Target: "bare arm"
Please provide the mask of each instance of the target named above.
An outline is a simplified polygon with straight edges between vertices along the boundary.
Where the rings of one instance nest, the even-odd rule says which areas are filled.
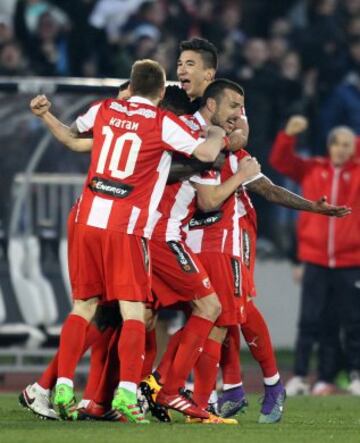
[[[241,148],[245,148],[248,142],[249,134],[249,127],[247,118],[244,114],[236,121],[236,128],[229,136],[230,141],[230,145],[229,150],[233,152],[240,150]]]
[[[241,184],[247,181],[252,177],[256,176],[260,171],[260,166],[255,158],[247,157],[240,162],[238,171],[231,177],[219,185],[204,185],[193,183],[197,191],[197,203],[199,208],[203,211],[211,211],[217,208],[228,198],[233,194]]]
[[[316,201],[308,200],[280,186],[274,184],[271,180],[264,176],[263,176],[258,179],[246,185],[247,189],[260,195],[270,202],[279,204],[288,208],[332,216],[342,217],[349,214],[351,210],[344,206],[335,206],[327,204],[325,196]]]
[[[193,153],[194,156],[201,161],[206,162],[214,162],[218,155],[225,145],[224,137],[226,135],[224,130],[218,126],[209,126],[207,129],[207,137],[204,142],[203,142],[197,146]]]
[[[225,160],[225,155],[221,151],[216,158],[215,162],[202,162],[195,158],[187,158],[182,155],[173,154],[170,171],[167,183],[170,184],[183,180],[188,179],[198,173],[201,173],[211,169],[220,170]]]
[[[82,152],[91,151],[93,142],[92,138],[82,138],[78,131],[75,123],[70,127],[64,124],[53,115],[49,110],[51,106],[51,102],[45,96],[41,95],[34,98],[30,103],[31,111],[43,121],[55,138],[73,151]]]

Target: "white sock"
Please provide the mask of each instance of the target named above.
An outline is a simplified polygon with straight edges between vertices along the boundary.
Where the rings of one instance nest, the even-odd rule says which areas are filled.
[[[211,393],[208,403],[212,404],[213,403],[217,403],[218,401],[218,395],[216,390],[213,390]]]
[[[129,382],[121,381],[118,386],[119,388],[123,388],[135,394],[136,394],[137,390],[137,384],[133,382]]]
[[[77,408],[77,409],[84,408],[86,408],[90,402],[92,400],[87,399],[83,399],[78,403]]]
[[[61,385],[59,384],[64,384],[72,388],[74,388],[74,385],[73,380],[70,379],[65,377],[61,377],[57,379],[56,386]]]
[[[35,388],[35,390],[45,395],[50,396],[50,389],[46,389],[44,388],[36,382],[32,385],[32,388]]]
[[[280,380],[280,376],[278,372],[273,376],[271,377],[264,377],[264,384],[270,386],[272,386],[276,384]]]
[[[240,383],[234,384],[224,384],[223,387],[223,391],[224,391],[236,388],[242,386],[243,383],[241,381]]]

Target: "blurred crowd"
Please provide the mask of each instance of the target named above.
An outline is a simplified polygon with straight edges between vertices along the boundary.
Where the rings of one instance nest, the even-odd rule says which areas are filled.
[[[151,57],[165,65],[169,79],[176,79],[176,60],[179,41],[195,36],[205,37],[217,46],[220,54],[218,75],[236,80],[244,86],[246,94],[246,108],[251,127],[249,147],[262,164],[266,173],[276,179],[281,180],[268,165],[268,154],[277,131],[291,114],[300,113],[309,118],[310,127],[299,143],[312,154],[324,154],[326,136],[330,128],[339,124],[347,124],[360,135],[360,0],[129,0],[1,0],[0,5],[0,75],[10,76],[19,75],[109,77],[127,77],[132,63],[135,59]],[[262,231],[270,223],[264,217]]]

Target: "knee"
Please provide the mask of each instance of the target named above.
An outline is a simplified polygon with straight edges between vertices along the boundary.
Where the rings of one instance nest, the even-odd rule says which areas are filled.
[[[212,294],[199,300],[195,302],[195,308],[193,312],[195,314],[202,317],[214,322],[218,318],[221,313],[222,309],[221,304],[216,294]]]
[[[94,318],[96,310],[98,303],[98,299],[92,298],[94,299],[84,300],[75,300],[74,305],[71,313],[79,316],[83,318],[89,322]]]

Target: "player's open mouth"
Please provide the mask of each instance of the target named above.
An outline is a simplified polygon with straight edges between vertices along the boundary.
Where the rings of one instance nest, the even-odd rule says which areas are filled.
[[[187,88],[188,90],[191,84],[190,80],[188,79],[180,79],[180,83],[182,88],[186,90]]]

